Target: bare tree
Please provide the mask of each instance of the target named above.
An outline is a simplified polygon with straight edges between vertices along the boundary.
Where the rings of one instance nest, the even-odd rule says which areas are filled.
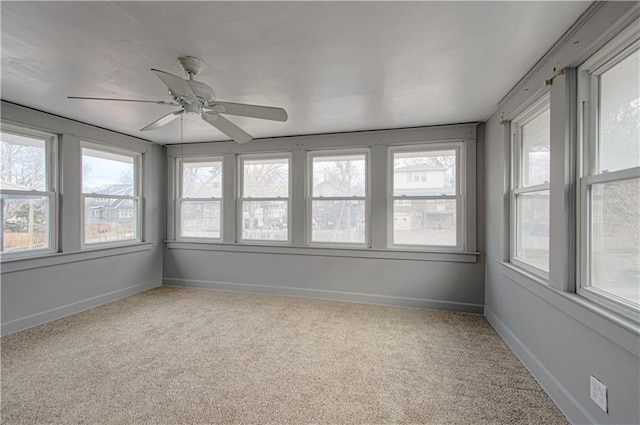
[[[133,169],[127,169],[125,170],[121,170],[118,176],[118,183],[121,184],[133,185]]]
[[[212,197],[216,187],[220,187],[222,168],[208,163],[205,163],[200,166],[193,164],[183,167],[183,174],[182,178],[183,190],[183,195],[196,198]]]
[[[14,190],[37,191],[46,191],[46,171],[44,149],[40,147],[3,141],[0,144],[0,184],[5,188]],[[3,212],[4,225],[16,227],[15,231],[30,219],[29,226],[33,220],[42,222],[44,211],[41,205],[34,211],[32,207],[33,201],[17,200],[6,199],[3,203]],[[12,220],[8,224],[7,220]]]

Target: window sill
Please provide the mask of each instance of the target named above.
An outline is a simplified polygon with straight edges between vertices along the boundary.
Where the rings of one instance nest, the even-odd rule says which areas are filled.
[[[640,324],[622,315],[608,309],[575,293],[560,291],[550,286],[546,281],[515,266],[508,262],[498,261],[502,269],[502,274],[507,278],[535,295],[604,337],[637,356],[640,356],[640,346],[637,342],[640,334]]]
[[[204,242],[165,241],[168,249],[249,253],[259,253],[289,255],[303,255],[333,257],[364,258],[398,260],[455,262],[468,263],[476,263],[480,253],[476,252],[426,252],[387,250],[379,250],[356,248],[342,248],[275,246],[248,244],[227,244]]]
[[[1,264],[1,273],[4,274],[26,270],[52,266],[101,258],[151,250],[153,244],[149,242],[144,242],[124,246],[98,247],[81,251],[57,253],[44,255],[35,257],[9,258],[3,258]]]

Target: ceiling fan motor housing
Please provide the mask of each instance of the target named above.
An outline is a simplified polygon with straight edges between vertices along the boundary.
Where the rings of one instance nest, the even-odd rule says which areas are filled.
[[[205,68],[205,62],[197,58],[190,56],[183,56],[178,58],[179,63],[187,74],[197,76],[201,70]]]

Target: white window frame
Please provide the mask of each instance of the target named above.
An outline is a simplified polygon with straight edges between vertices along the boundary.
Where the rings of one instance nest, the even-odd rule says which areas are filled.
[[[183,241],[205,241],[213,243],[221,243],[223,239],[224,207],[223,201],[224,189],[224,172],[221,173],[221,197],[195,198],[183,197],[183,168],[185,163],[195,163],[219,161],[223,170],[224,168],[224,161],[222,156],[205,156],[203,157],[185,157],[177,158],[176,189],[178,195],[175,202],[176,218],[176,240]],[[184,201],[195,202],[220,202],[220,221],[219,225],[220,231],[220,236],[216,238],[212,237],[204,237],[182,236],[182,231],[181,227],[182,223],[182,210],[181,206]]]
[[[522,177],[522,148],[521,131],[522,127],[536,118],[546,110],[550,110],[550,94],[548,91],[535,101],[516,117],[511,122],[510,134],[511,140],[510,170],[511,168],[509,203],[510,218],[509,227],[509,261],[514,265],[538,276],[546,281],[549,281],[549,271],[541,269],[516,256],[517,248],[517,236],[518,232],[516,226],[518,225],[517,208],[517,197],[524,194],[540,192],[545,190],[550,191],[550,180],[544,183],[531,186],[523,186]],[[549,128],[549,138],[551,129]],[[550,216],[548,222],[550,225]]]
[[[49,202],[48,215],[48,247],[13,251],[6,252],[2,252],[1,256],[3,260],[40,256],[53,253],[58,252],[58,236],[59,232],[58,219],[58,197],[57,193],[58,177],[58,149],[59,139],[57,135],[50,133],[6,122],[1,122],[2,132],[10,133],[25,137],[30,137],[45,141],[46,191],[37,191],[33,190],[27,191],[18,190],[0,189],[0,194],[4,195],[33,196],[47,197]]]
[[[238,155],[237,190],[238,195],[236,205],[236,239],[239,244],[264,245],[292,245],[292,192],[293,188],[292,181],[292,152],[278,152],[276,153],[248,154]],[[287,240],[246,239],[242,238],[243,220],[243,203],[246,201],[258,202],[279,201],[287,201]],[[287,159],[288,163],[288,197],[262,197],[256,198],[248,197],[244,198],[244,161],[261,160],[262,159]]]
[[[633,23],[620,32],[617,36],[586,60],[578,69],[578,127],[580,131],[580,149],[578,155],[578,176],[577,211],[579,227],[577,246],[578,263],[576,291],[579,295],[632,319],[640,322],[640,306],[615,295],[591,286],[589,269],[590,265],[590,191],[594,185],[640,178],[640,167],[636,167],[609,172],[598,172],[597,167],[598,154],[597,150],[598,136],[597,119],[599,100],[598,77],[616,65],[629,55],[640,48],[640,20],[636,19]]]
[[[142,153],[135,151],[121,148],[113,147],[97,141],[81,140],[80,145],[80,170],[82,170],[82,166],[83,149],[87,149],[131,157],[133,158],[134,173],[133,177],[134,181],[134,196],[109,195],[90,193],[86,193],[81,190],[81,249],[85,250],[98,249],[108,247],[124,246],[141,243],[143,230],[143,217],[144,215],[142,201],[142,177],[143,173],[142,166]],[[90,243],[85,243],[85,198],[95,198],[98,196],[105,199],[131,199],[134,203],[137,216],[134,221],[135,225],[135,238],[122,240]]]
[[[388,250],[414,250],[440,252],[463,252],[466,244],[466,219],[467,215],[466,204],[466,174],[467,162],[465,141],[457,142],[435,142],[420,144],[393,146],[388,148],[388,162],[387,166],[388,180],[387,203],[387,226]],[[448,200],[451,199],[456,201],[456,246],[442,245],[416,245],[394,244],[394,201],[399,200]],[[427,196],[394,196],[394,153],[414,153],[444,151],[453,149],[456,153],[455,171],[456,175],[456,195]]]
[[[307,215],[306,236],[307,246],[318,247],[349,248],[366,248],[370,247],[370,211],[371,189],[370,156],[370,148],[359,148],[355,149],[328,149],[307,151],[307,170],[306,199]],[[313,201],[361,201],[365,200],[365,239],[363,243],[349,242],[324,242],[312,240],[313,226],[313,208],[312,210]],[[319,157],[330,157],[349,156],[352,155],[364,155],[365,163],[365,196],[337,197],[333,197],[313,196],[313,159]]]

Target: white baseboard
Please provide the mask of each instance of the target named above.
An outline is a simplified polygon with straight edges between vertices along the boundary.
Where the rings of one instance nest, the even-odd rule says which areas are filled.
[[[573,424],[593,424],[597,423],[595,419],[577,401],[570,393],[553,375],[545,366],[522,342],[489,308],[485,306],[484,313],[485,317],[489,323],[491,325],[533,376],[539,384],[568,419]]]
[[[6,322],[1,324],[1,335],[3,336],[20,331],[74,314],[136,294],[162,285],[162,281],[154,280],[131,286],[104,294],[68,304],[48,310]]]
[[[476,304],[415,298],[390,296],[339,291],[302,288],[295,288],[270,285],[194,280],[169,278],[165,278],[163,282],[164,286],[177,286],[232,291],[238,291],[281,295],[341,301],[371,304],[408,307],[438,310],[456,311],[468,313],[483,314],[484,305]]]

